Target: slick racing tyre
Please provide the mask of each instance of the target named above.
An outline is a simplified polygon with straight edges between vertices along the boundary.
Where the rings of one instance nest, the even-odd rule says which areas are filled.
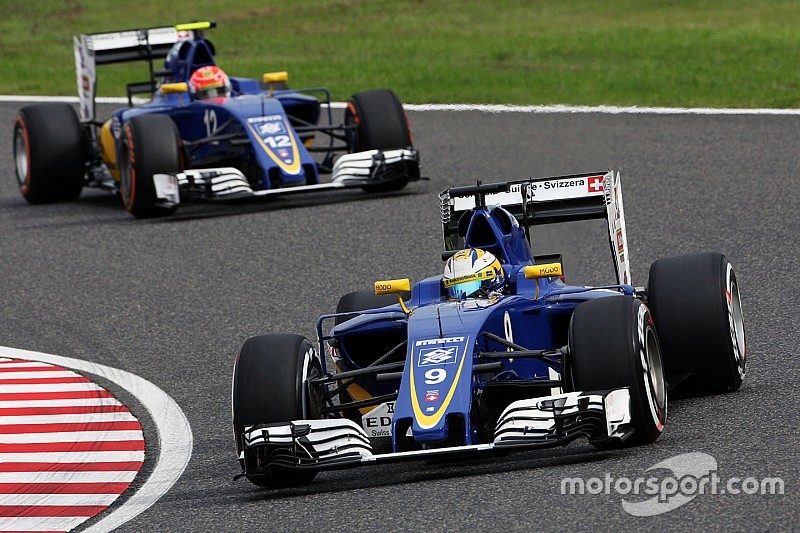
[[[413,147],[413,142],[410,127],[407,116],[398,97],[389,89],[378,89],[358,93],[352,96],[348,102],[345,114],[345,125],[353,128],[353,134],[349,138],[349,144],[351,152],[374,150],[389,150]],[[366,192],[382,192],[402,189],[407,183],[407,177],[378,185],[372,185],[363,187]]]
[[[312,345],[305,337],[289,334],[274,334],[254,337],[247,340],[238,354],[233,372],[232,399],[233,426],[236,443],[237,457],[241,457],[242,447],[241,439],[246,426],[285,422],[293,420],[320,418],[317,403],[309,390],[308,380],[321,375],[321,366]],[[248,479],[257,486],[271,487],[292,486],[311,482],[318,472],[273,469],[262,475],[247,475]]]
[[[667,391],[665,383],[658,338],[647,307],[641,301],[625,296],[611,296],[587,301],[577,306],[571,320],[569,331],[569,358],[568,369],[575,391],[589,391],[628,387],[630,392],[632,421],[635,431],[622,445],[653,443],[663,431],[667,415]],[[605,441],[600,447],[610,447],[615,445]]]
[[[147,114],[133,117],[124,124],[122,148],[120,156],[120,190],[123,203],[128,211],[138,219],[171,215],[177,206],[166,207],[158,205],[153,176],[158,173],[173,173],[181,170],[180,136],[176,126],[169,116],[156,114]]]
[[[17,115],[13,133],[15,172],[20,191],[24,198],[32,204],[76,200],[81,193],[85,172],[86,152],[81,124],[74,109],[69,104],[55,103],[29,106],[20,109]]]
[[[741,302],[735,274],[732,267],[724,255],[717,253],[700,253],[660,259],[652,264],[649,273],[648,302],[658,331],[667,377],[687,378],[676,384],[675,390],[682,395],[702,395],[734,391],[740,388],[746,369],[746,355],[745,334]]]

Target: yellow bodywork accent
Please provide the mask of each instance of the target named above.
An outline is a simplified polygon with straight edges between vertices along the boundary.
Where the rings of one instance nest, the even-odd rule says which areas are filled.
[[[561,263],[550,263],[541,265],[525,266],[524,269],[525,279],[533,279],[556,276],[561,276],[563,272]]]
[[[201,22],[197,22],[178,24],[174,26],[177,31],[191,30],[206,29],[212,28],[212,21],[202,21]]]
[[[166,83],[161,85],[160,89],[163,94],[177,93],[188,92],[188,84],[185,82],[178,82],[176,83]]]
[[[119,182],[120,176],[117,166],[117,162],[114,139],[110,128],[111,120],[107,120],[102,126],[100,132],[100,139],[101,153],[103,161],[106,165],[115,181]]]
[[[403,292],[407,292],[411,290],[410,281],[407,277],[403,279],[376,281],[374,285],[375,294],[393,294]]]
[[[273,94],[274,88],[274,83],[284,82],[288,81],[288,72],[284,71],[277,72],[265,73],[262,76],[262,80],[265,84],[269,84],[269,94],[270,98]]]
[[[354,401],[359,401],[371,399],[373,396],[364,389],[355,383],[351,383],[347,388],[346,391]],[[368,406],[366,407],[358,408],[359,412],[363,415],[375,408],[375,406]],[[337,373],[342,371],[335,363],[334,364]]]
[[[265,84],[269,84],[288,81],[289,76],[287,71],[282,71],[278,72],[263,73],[262,80]]]
[[[422,410],[419,403],[415,385],[414,370],[414,364],[412,363],[410,371],[410,383],[412,406],[417,421],[421,428],[426,429],[432,428],[439,422],[446,411],[458,385],[465,358],[466,351],[469,344],[469,338],[467,342],[459,364],[457,372],[452,384],[439,410],[432,415],[426,415]]]
[[[381,295],[382,294],[397,294],[400,306],[407,315],[411,313],[411,312],[406,306],[400,294],[403,292],[408,292],[411,290],[410,281],[407,277],[403,279],[376,281],[374,285],[375,294]]]

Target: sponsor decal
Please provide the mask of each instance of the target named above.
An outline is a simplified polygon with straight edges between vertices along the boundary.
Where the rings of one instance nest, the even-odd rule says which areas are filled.
[[[450,279],[443,279],[443,284],[446,289],[464,282],[476,280],[486,280],[496,278],[496,272],[494,268],[487,268],[479,272],[466,275]]]
[[[262,137],[281,133],[285,133],[285,129],[283,123],[280,121],[272,121],[268,122],[265,122],[258,126],[259,133]]]
[[[449,346],[447,347],[442,347],[426,348],[420,349],[418,366],[424,366],[446,364],[450,364],[455,363],[459,346]]]
[[[439,390],[430,390],[426,392],[425,401],[428,402],[434,402],[438,400],[439,398]]]
[[[441,344],[457,343],[465,341],[465,336],[456,336],[454,337],[448,337],[436,339],[429,339],[416,341],[415,346],[421,346]]]
[[[392,437],[392,424],[395,405],[395,402],[386,402],[376,407],[362,416],[362,426],[367,435],[372,438],[377,437]]]

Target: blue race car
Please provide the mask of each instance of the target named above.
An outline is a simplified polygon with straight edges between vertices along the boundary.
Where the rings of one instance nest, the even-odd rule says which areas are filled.
[[[408,182],[420,179],[418,154],[414,148],[407,116],[397,96],[391,90],[370,90],[353,95],[347,103],[341,123],[334,120],[329,90],[323,88],[287,89],[287,72],[264,73],[262,80],[229,77],[215,62],[215,45],[203,36],[204,31],[215,26],[212,21],[166,27],[83,35],[74,38],[80,105],[80,117],[69,104],[42,104],[23,107],[17,115],[14,131],[16,175],[22,195],[31,203],[75,200],[84,187],[97,187],[120,193],[126,209],[136,217],[169,216],[181,204],[202,201],[266,198],[276,195],[356,187],[372,192],[402,189]],[[149,66],[149,81],[127,84],[128,106],[115,111],[110,119],[100,123],[95,116],[96,66],[131,61],[146,61]],[[332,174],[329,182],[320,183],[320,174]],[[156,70],[153,61],[163,58],[163,68]],[[152,95],[143,104],[140,94]]]
[[[319,351],[304,337],[284,333],[251,337],[238,352],[233,375],[232,410],[237,454],[245,477],[258,486],[276,486],[310,482],[320,470],[430,457],[485,453],[563,445],[582,436],[602,448],[655,442],[666,427],[668,390],[687,395],[734,391],[741,386],[746,362],[744,324],[736,276],[725,256],[713,252],[661,259],[651,264],[648,287],[632,286],[619,173],[585,174],[451,188],[440,195],[446,262],[444,273],[410,285],[409,279],[376,281],[374,292],[354,292],[341,298],[335,314],[322,315],[317,324]],[[561,255],[532,256],[529,235],[533,226],[552,222],[605,218],[617,277],[616,285],[593,287],[565,284]]]

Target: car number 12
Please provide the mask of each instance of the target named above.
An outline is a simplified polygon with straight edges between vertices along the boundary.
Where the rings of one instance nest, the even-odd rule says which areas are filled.
[[[216,133],[218,125],[217,117],[215,111],[210,109],[206,109],[204,115],[203,120],[206,128],[206,132],[209,137]]]
[[[272,148],[284,148],[291,147],[291,138],[287,135],[274,135],[276,136],[267,137],[263,140]]]

